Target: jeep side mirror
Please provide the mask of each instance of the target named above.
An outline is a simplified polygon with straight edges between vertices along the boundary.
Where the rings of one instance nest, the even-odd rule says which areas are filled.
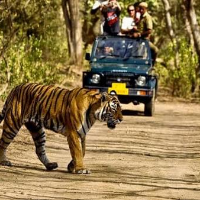
[[[86,53],[85,56],[85,60],[91,61],[90,60],[90,53]]]

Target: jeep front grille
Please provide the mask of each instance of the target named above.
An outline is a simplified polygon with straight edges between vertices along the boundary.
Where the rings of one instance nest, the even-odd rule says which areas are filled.
[[[108,87],[112,86],[113,81],[115,83],[126,83],[126,86],[129,87],[134,87],[135,83],[134,78],[134,74],[128,73],[130,74],[126,73],[105,73],[105,82],[106,86],[110,86]]]

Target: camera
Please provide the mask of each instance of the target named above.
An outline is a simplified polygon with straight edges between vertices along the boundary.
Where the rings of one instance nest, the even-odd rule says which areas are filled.
[[[106,11],[108,8],[112,8],[117,7],[118,3],[117,5],[117,2],[114,2],[112,1],[105,4],[102,4],[102,10]]]
[[[107,7],[113,7],[117,5],[116,2],[109,2],[107,5]]]

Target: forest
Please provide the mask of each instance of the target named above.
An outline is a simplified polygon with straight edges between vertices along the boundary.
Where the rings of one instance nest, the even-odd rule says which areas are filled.
[[[0,94],[3,100],[9,91],[15,86],[21,83],[28,82],[33,82],[49,84],[54,84],[67,86],[71,82],[76,81],[77,77],[81,82],[82,71],[88,69],[88,64],[85,60],[85,53],[90,52],[91,46],[95,38],[99,34],[100,20],[100,12],[92,16],[90,12],[95,0],[24,0],[0,0],[0,67]],[[166,88],[170,95],[176,97],[200,99],[200,13],[200,1],[194,0],[145,0],[148,4],[148,11],[153,18],[154,28],[153,37],[154,43],[159,49],[155,70],[159,77],[159,84],[162,88]],[[137,2],[128,0],[118,0],[122,9],[120,20],[127,14],[126,9],[128,5]]]

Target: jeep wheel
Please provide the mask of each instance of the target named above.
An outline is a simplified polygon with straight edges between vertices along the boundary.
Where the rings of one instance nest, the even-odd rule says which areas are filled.
[[[153,90],[153,96],[150,101],[145,104],[144,108],[144,112],[145,116],[153,116],[154,115],[155,107],[155,90]]]

